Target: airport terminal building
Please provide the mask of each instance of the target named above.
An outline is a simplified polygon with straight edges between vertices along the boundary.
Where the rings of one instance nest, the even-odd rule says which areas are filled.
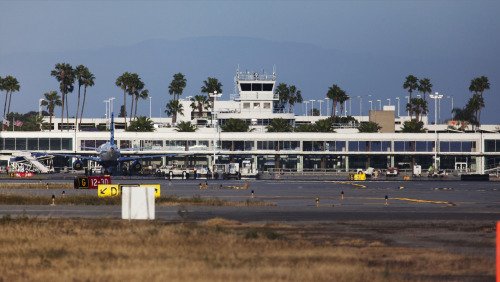
[[[249,158],[262,171],[273,169],[284,169],[294,171],[334,171],[343,172],[370,167],[381,169],[392,167],[409,170],[415,163],[425,169],[437,162],[439,168],[484,173],[497,168],[500,163],[500,135],[498,126],[483,126],[475,132],[466,133],[450,131],[447,125],[430,125],[424,116],[427,133],[400,133],[401,124],[410,118],[397,116],[393,105],[386,107],[381,111],[370,111],[370,115],[354,117],[361,122],[374,121],[383,126],[379,133],[358,133],[357,124],[336,124],[334,133],[288,132],[266,132],[266,128],[272,119],[283,118],[293,125],[311,123],[328,117],[320,112],[320,116],[297,116],[286,109],[274,109],[278,97],[275,93],[276,74],[236,72],[234,93],[229,100],[218,100],[221,95],[213,92],[214,109],[204,110],[201,115],[190,108],[190,96],[183,100],[184,114],[178,117],[178,121],[190,121],[198,127],[197,132],[177,132],[170,118],[153,118],[156,130],[152,132],[126,132],[124,118],[115,118],[115,141],[120,149],[136,149],[122,151],[122,155],[178,154],[171,157],[162,157],[142,162],[146,166],[151,166],[175,164],[186,167],[201,166],[211,166],[215,157],[217,163],[239,162]],[[69,124],[62,125],[59,119],[53,118],[52,131],[31,132],[17,131],[0,131],[0,153],[4,162],[17,152],[23,151],[57,153],[96,154],[84,147],[98,147],[109,140],[111,134],[106,131],[74,131],[74,120],[69,119]],[[245,120],[254,130],[250,132],[222,132],[219,126],[231,118]],[[110,118],[100,119],[83,119],[82,128],[94,128],[98,125],[110,127]],[[60,165],[71,166],[72,160],[60,160]]]

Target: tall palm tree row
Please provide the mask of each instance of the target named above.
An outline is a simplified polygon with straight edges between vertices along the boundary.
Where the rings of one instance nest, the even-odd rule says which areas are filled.
[[[54,70],[51,71],[51,76],[55,77],[60,84],[60,88],[62,97],[62,108],[61,121],[61,125],[63,124],[64,114],[64,107],[66,104],[67,122],[69,125],[69,117],[67,107],[67,94],[73,92],[74,89],[75,75],[74,71],[71,65],[66,63],[57,63]],[[61,126],[61,131],[63,130],[63,126]]]
[[[409,100],[411,101],[412,99],[412,95],[413,91],[417,90],[419,85],[418,84],[418,78],[412,75],[408,75],[406,78],[406,81],[404,82],[403,87],[404,89],[408,89],[409,95]],[[411,103],[411,102],[406,105],[409,112],[409,116],[412,117],[413,115],[413,107]]]
[[[84,90],[84,94],[82,106],[82,110],[80,116],[79,128],[80,128],[82,121],[83,113],[86,100],[86,92],[88,87],[90,87],[94,86],[95,82],[94,83],[95,78],[93,74],[86,68],[84,71],[82,76],[83,80]]]
[[[127,119],[126,106],[126,94],[128,90],[129,83],[131,75],[129,72],[126,72],[119,76],[115,82],[115,85],[119,87],[124,91],[123,94],[124,99],[123,106],[124,114],[123,114],[125,126],[127,126],[127,122],[126,117]]]
[[[332,105],[331,116],[332,118],[336,115],[335,111],[337,107],[337,104],[341,98],[341,97],[346,96],[345,91],[341,89],[338,85],[334,84],[330,87],[329,88],[327,94],[326,92],[326,97],[332,100]]]
[[[6,93],[4,108],[4,112],[3,119],[5,120],[7,116],[10,112],[11,98],[13,92],[18,91],[20,90],[20,86],[19,83],[16,78],[9,75],[8,76],[2,79],[0,77],[0,91],[5,89]],[[7,99],[9,100],[9,104],[7,108]]]
[[[174,100],[178,100],[182,94],[185,87],[186,87],[186,83],[187,81],[185,77],[182,73],[178,73],[173,75],[173,79],[170,85],[169,86],[169,94],[172,95]]]
[[[54,110],[56,106],[62,106],[61,98],[58,94],[57,91],[51,91],[48,93],[44,93],[45,99],[40,103],[44,106],[46,106],[49,113],[49,131],[51,131],[52,125],[52,117],[54,114]]]
[[[198,118],[201,118],[204,109],[208,109],[211,107],[207,96],[201,95],[197,95],[189,101],[193,102],[190,105],[190,106],[193,110],[198,112]]]
[[[177,121],[177,114],[179,114],[183,115],[183,105],[178,101],[180,100],[170,100],[170,101],[166,106],[165,114],[166,113],[168,114],[166,115],[172,116],[172,123],[176,123]]]
[[[292,111],[292,109],[296,102],[297,103],[302,103],[303,101],[302,94],[301,96],[301,91],[297,89],[295,85],[291,85],[288,89],[288,95],[289,113],[293,112]]]
[[[214,98],[209,96],[212,93],[217,92],[218,94],[222,94],[222,86],[223,86],[221,82],[219,82],[217,78],[214,78],[208,77],[207,80],[203,81],[203,86],[201,87],[201,91],[202,93],[206,93],[209,98],[211,105],[212,103],[212,108],[214,108]]]
[[[480,104],[476,109],[476,116],[478,124],[479,127],[480,123],[481,108],[485,106],[484,105],[483,92],[490,89],[490,84],[487,77],[486,76],[482,76],[477,78],[472,79],[469,87],[469,91],[475,93],[474,96],[479,96],[475,98],[473,96],[473,98],[478,100],[476,104]]]
[[[81,87],[84,86],[84,96],[82,105],[82,109],[81,113],[80,120],[75,130],[80,129],[80,127],[83,115],[83,111],[85,103],[86,95],[86,91],[87,87],[95,85],[94,84],[94,80],[95,78],[88,68],[82,65],[79,65],[74,69],[76,78],[78,81],[78,96],[77,109],[75,121],[78,122],[79,113],[80,105],[80,97]]]
[[[143,89],[145,85],[137,73],[132,73],[130,77],[129,76],[128,87],[128,94],[131,95],[131,107],[129,121],[131,121],[134,110],[134,102],[138,102],[138,97]]]

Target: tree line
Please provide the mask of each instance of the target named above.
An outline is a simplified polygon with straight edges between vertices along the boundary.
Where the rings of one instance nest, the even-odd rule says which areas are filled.
[[[87,95],[87,88],[94,86],[96,77],[85,66],[79,65],[74,68],[68,63],[57,63],[50,73],[59,83],[60,96],[57,91],[50,91],[44,94],[44,99],[41,104],[47,107],[51,125],[55,107],[61,107],[61,130],[69,125],[68,93],[72,93],[77,85],[78,89],[76,116],[76,129],[80,129]],[[405,106],[412,120],[405,122],[403,128],[404,132],[423,132],[423,127],[422,117],[428,113],[428,107],[427,94],[432,93],[432,84],[429,78],[418,79],[415,75],[408,75],[403,84],[403,88],[408,90],[409,96],[409,101]],[[119,116],[124,118],[125,125],[127,125],[127,93],[131,98],[129,122],[133,121],[152,129],[152,122],[146,118],[137,119],[137,110],[139,99],[146,100],[150,93],[137,73],[125,72],[116,79],[115,85],[123,90],[123,102]],[[468,124],[480,126],[481,109],[485,107],[483,93],[491,88],[487,76],[481,76],[471,80],[469,91],[474,94],[463,108],[452,108],[453,117],[463,131]],[[222,94],[222,85],[217,78],[208,77],[204,82],[200,92],[207,95],[196,95],[190,99],[194,117],[202,118],[204,111],[214,107],[214,98],[209,95],[213,93]],[[178,116],[184,114],[183,106],[179,101],[188,81],[183,73],[175,73],[167,91],[173,97],[165,106],[165,113],[172,117],[172,122],[176,125]],[[291,113],[294,106],[304,101],[300,90],[294,85],[280,83],[275,89],[278,99],[274,106],[278,111]],[[332,100],[331,113],[329,120],[322,123],[335,123],[337,105],[340,104],[340,115],[341,117],[345,104],[350,98],[348,94],[335,83],[326,91],[326,98]],[[12,94],[20,90],[20,85],[16,78],[9,75],[4,78],[0,77],[0,91],[5,91],[5,98],[3,116],[4,121],[9,118]],[[283,125],[283,121],[279,120],[272,124],[269,130],[288,130],[287,126]],[[184,122],[178,130],[194,130],[194,125]],[[294,130],[312,131],[314,129],[302,125]],[[375,130],[378,126],[371,125],[364,126],[362,130]],[[424,97],[413,97],[415,91],[422,93]],[[319,115],[319,111],[311,108],[311,115]],[[66,106],[66,126],[64,126],[64,110]],[[236,128],[240,126],[233,121],[229,124],[234,124]],[[83,100],[81,100],[81,92],[83,86]],[[133,127],[137,128],[137,124]]]

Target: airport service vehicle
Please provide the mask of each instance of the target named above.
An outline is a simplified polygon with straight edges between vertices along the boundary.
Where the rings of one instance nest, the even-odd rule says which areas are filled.
[[[387,169],[386,176],[398,176],[399,174],[399,168],[395,167],[390,167]]]
[[[179,166],[175,166],[169,165],[171,166],[163,166],[159,168],[157,168],[156,173],[157,175],[162,176],[169,177],[167,178],[171,179],[175,177],[182,177],[182,179],[189,179],[190,177],[197,178],[197,169],[195,168],[184,168]]]
[[[243,160],[242,162],[242,166],[240,169],[240,171],[241,177],[246,178],[257,178],[258,174],[258,171],[256,167],[251,161],[252,160]]]
[[[228,164],[216,164],[215,163],[213,173],[214,171],[214,178],[216,179],[220,177],[222,177],[222,179],[241,179],[241,176],[239,163],[230,163]]]

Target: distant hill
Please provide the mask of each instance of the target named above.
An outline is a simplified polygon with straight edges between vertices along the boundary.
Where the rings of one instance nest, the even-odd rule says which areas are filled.
[[[132,46],[110,47],[100,49],[59,53],[24,53],[0,57],[0,76],[13,75],[21,82],[21,91],[13,97],[13,111],[22,113],[38,109],[38,102],[45,92],[58,89],[58,82],[49,74],[57,62],[65,62],[74,65],[83,64],[93,72],[96,78],[96,85],[88,90],[88,98],[92,100],[85,108],[85,117],[104,116],[104,100],[115,96],[114,107],[116,113],[123,102],[123,92],[113,84],[117,77],[126,71],[138,73],[150,91],[153,116],[159,116],[169,99],[168,88],[174,73],[181,72],[187,76],[187,86],[182,97],[198,95],[203,82],[208,77],[217,77],[223,84],[223,99],[229,99],[229,94],[234,93],[234,76],[239,64],[240,71],[272,72],[276,65],[278,82],[296,85],[306,100],[324,98],[329,86],[336,83],[353,97],[369,94],[373,97],[363,99],[365,112],[370,98],[378,107],[377,99],[382,100],[382,104],[386,104],[389,97],[393,106],[398,95],[401,100],[401,113],[404,114],[404,96],[409,94],[402,88],[405,77],[410,73],[420,78],[428,77],[434,85],[433,91],[438,91],[445,95],[454,95],[454,107],[463,106],[471,95],[468,90],[470,79],[484,74],[489,77],[492,90],[485,92],[486,108],[482,114],[482,123],[500,123],[496,108],[500,103],[498,92],[500,85],[499,59],[484,60],[472,58],[425,58],[386,56],[341,52],[334,48],[326,49],[309,44],[289,42],[277,42],[260,39],[240,37],[205,37],[179,40],[150,40]],[[451,99],[443,99],[441,106],[441,121],[450,117]],[[140,101],[138,114],[149,115],[149,101]],[[352,105],[352,114],[356,116],[359,112],[359,98],[354,98]],[[76,90],[70,96],[70,109],[76,107]],[[302,113],[302,107],[298,105],[295,112]],[[70,115],[74,115],[76,110],[70,110]],[[430,115],[434,114],[432,103]],[[323,102],[323,115],[326,106]],[[0,101],[5,98],[1,94]]]

